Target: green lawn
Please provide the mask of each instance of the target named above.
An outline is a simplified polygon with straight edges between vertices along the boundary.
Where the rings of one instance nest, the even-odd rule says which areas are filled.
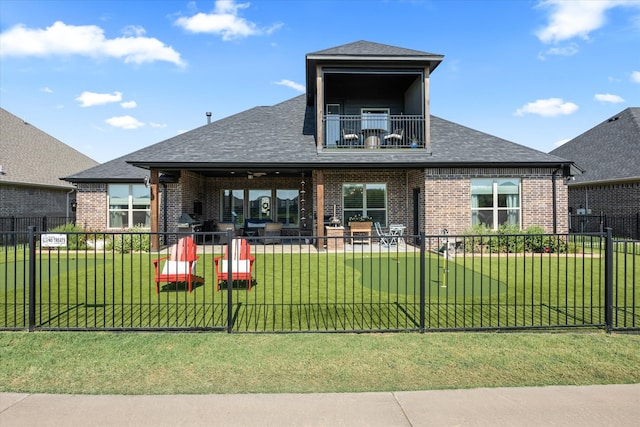
[[[545,333],[331,334],[261,334],[125,333],[94,332],[78,333],[47,333],[0,332],[0,391],[34,393],[127,394],[155,394],[363,392],[465,388],[640,383],[640,335],[608,335],[602,332],[582,333]]]
[[[417,254],[412,252],[312,253],[286,253],[283,245],[269,253],[258,253],[254,272],[255,282],[251,292],[238,288],[233,291],[233,327],[240,331],[375,330],[415,329],[419,327],[419,264]],[[447,260],[436,254],[428,254],[425,261],[426,326],[433,328],[457,328],[542,326],[600,324],[604,321],[604,262],[599,256],[541,254],[500,256],[468,256]],[[161,293],[156,295],[152,259],[158,255],[144,253],[124,254],[56,251],[40,254],[37,266],[39,308],[36,317],[42,328],[224,328],[228,325],[227,290],[215,291],[213,253],[201,253],[197,273],[205,278],[205,284],[188,293],[183,286],[163,285]],[[24,326],[26,311],[26,267],[21,254],[3,254],[0,263],[0,278],[6,278],[4,286],[0,286],[0,327]],[[638,290],[632,266],[640,266],[640,255],[618,254],[617,258],[616,283],[627,285],[616,290],[616,302],[636,310],[618,310],[616,319],[626,326],[639,323]],[[628,264],[620,262],[624,256]]]

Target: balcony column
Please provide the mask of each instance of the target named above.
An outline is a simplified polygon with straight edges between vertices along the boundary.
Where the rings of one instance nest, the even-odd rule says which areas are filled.
[[[324,230],[324,175],[323,170],[316,170],[315,173],[315,177],[314,182],[316,183],[315,194],[315,198],[316,214],[317,218],[316,223],[316,234],[318,237],[318,249],[322,249],[324,245],[324,240],[322,237],[325,235]]]
[[[430,135],[430,79],[429,68],[425,66],[424,73],[424,97],[423,95],[424,103],[424,135],[425,149],[431,154]]]
[[[318,65],[316,69],[316,125],[317,149],[321,149],[323,145],[324,137],[323,114],[324,116],[324,99],[323,76],[322,67]]]

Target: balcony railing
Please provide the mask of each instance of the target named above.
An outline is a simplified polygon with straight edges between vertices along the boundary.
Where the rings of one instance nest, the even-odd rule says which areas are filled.
[[[419,115],[363,114],[361,115],[327,115],[323,117],[324,139],[322,148],[331,149],[372,149],[381,148],[388,149],[425,148],[425,123],[424,116]]]

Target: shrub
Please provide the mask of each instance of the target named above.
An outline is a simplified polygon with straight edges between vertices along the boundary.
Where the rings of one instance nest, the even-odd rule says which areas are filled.
[[[61,225],[50,230],[51,233],[67,234],[67,249],[86,249],[86,234],[83,234],[83,229],[79,226],[70,223],[66,223],[68,224]]]
[[[545,251],[546,244],[545,243],[545,231],[543,227],[539,226],[529,226],[526,231],[527,236],[525,239],[525,250],[528,252],[540,253]]]
[[[500,252],[516,253],[523,252],[525,245],[524,240],[521,236],[522,233],[518,225],[510,224],[504,224],[499,227],[498,232],[496,237],[492,238],[490,244],[493,251]]]
[[[464,235],[469,237],[465,239],[465,252],[482,252],[484,248],[490,246],[491,240],[491,236],[493,235],[493,231],[484,224],[477,224],[471,228],[464,231],[463,232]]]
[[[133,251],[142,252],[148,252],[150,249],[150,236],[147,229],[141,228],[143,226],[139,225],[129,230],[127,234],[121,234],[114,236],[113,240],[107,243],[106,248],[110,250],[114,250],[120,253],[128,253]]]

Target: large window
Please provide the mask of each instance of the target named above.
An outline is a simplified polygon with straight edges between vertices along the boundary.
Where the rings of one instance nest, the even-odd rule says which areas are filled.
[[[476,225],[483,224],[492,229],[497,230],[499,226],[505,224],[516,225],[520,226],[520,179],[476,179],[472,180],[471,201],[472,225]]]
[[[235,190],[223,190],[222,195],[222,222],[233,222],[239,227],[243,226],[245,218],[271,220],[281,223],[286,227],[297,227],[299,224],[299,190],[295,189],[252,189],[250,190],[239,189]]]
[[[150,228],[150,190],[144,184],[111,184],[108,186],[109,210],[108,218],[109,222],[108,227],[113,228],[130,228],[135,227]]]
[[[244,221],[244,190],[240,189],[234,190],[223,190],[222,195],[222,222],[229,223],[234,223],[236,226],[241,227]]]
[[[343,184],[343,223],[348,224],[350,217],[358,215],[371,217],[374,222],[379,222],[386,227],[387,217],[387,197],[386,184],[378,183],[368,183],[364,184]]]
[[[276,190],[277,216],[276,221],[285,225],[296,226],[299,224],[299,190],[290,190],[282,189],[280,190]]]

